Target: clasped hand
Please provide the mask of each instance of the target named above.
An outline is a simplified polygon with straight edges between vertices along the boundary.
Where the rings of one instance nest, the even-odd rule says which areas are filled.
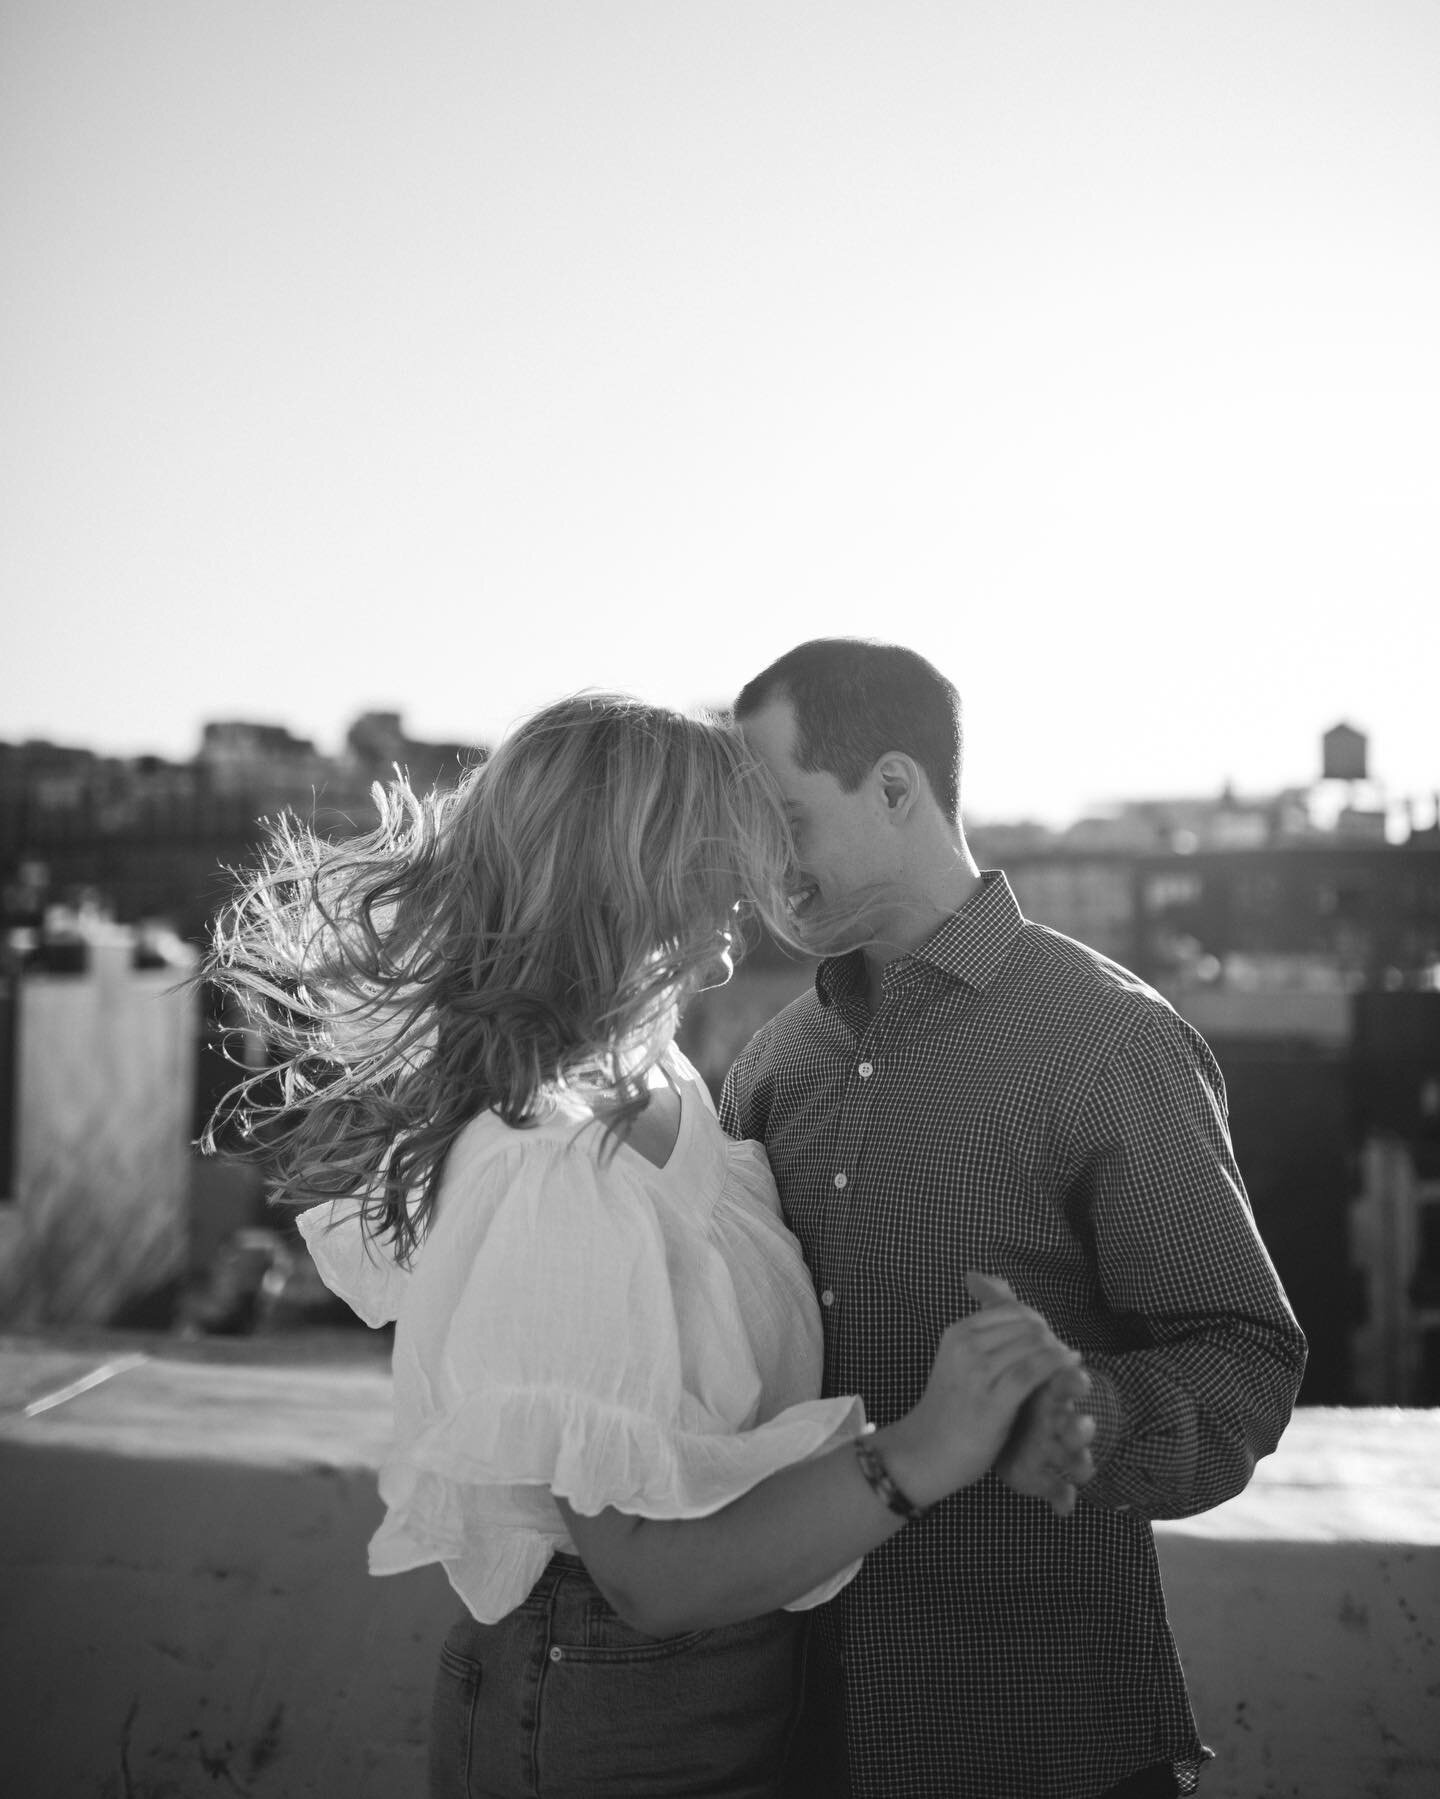
[[[1021,1404],[1005,1442],[994,1463],[995,1472],[1016,1492],[1045,1499],[1058,1517],[1067,1516],[1074,1508],[1078,1488],[1092,1478],[1095,1471],[1090,1445],[1095,1433],[1095,1419],[1077,1408],[1090,1390],[1090,1379],[1076,1357],[1073,1364],[1059,1368],[1040,1383]],[[967,1287],[984,1308],[1015,1306],[1015,1295],[1005,1282],[995,1277],[973,1273],[967,1275]]]
[[[943,1333],[922,1398],[911,1411],[884,1432],[884,1448],[902,1487],[914,1502],[927,1505],[980,1479],[992,1466],[1015,1489],[1043,1497],[1061,1517],[1073,1507],[1076,1488],[1093,1473],[1088,1447],[1095,1423],[1075,1408],[1090,1386],[1078,1353],[1061,1342],[1038,1312],[1021,1304],[1001,1282],[982,1293],[975,1284],[984,1276],[970,1277],[972,1293],[983,1307]]]

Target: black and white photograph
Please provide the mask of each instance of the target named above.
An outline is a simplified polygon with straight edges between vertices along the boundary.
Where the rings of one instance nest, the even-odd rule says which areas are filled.
[[[1398,0],[0,0],[0,1789],[20,1799],[1424,1799],[1440,1790],[1440,6]]]

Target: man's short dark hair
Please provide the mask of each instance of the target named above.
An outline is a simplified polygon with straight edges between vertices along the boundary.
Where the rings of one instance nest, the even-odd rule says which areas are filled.
[[[744,686],[733,707],[737,720],[752,716],[777,699],[788,699],[796,717],[795,761],[804,771],[832,773],[846,793],[855,791],[884,753],[898,751],[911,757],[924,772],[938,805],[949,819],[958,823],[963,743],[961,704],[957,689],[924,657],[901,646],[860,638],[813,639],[790,650]]]

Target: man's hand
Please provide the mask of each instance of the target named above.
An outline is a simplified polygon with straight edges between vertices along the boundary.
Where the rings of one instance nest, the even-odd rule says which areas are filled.
[[[996,1473],[1016,1492],[1046,1500],[1059,1518],[1073,1511],[1078,1487],[1090,1479],[1095,1471],[1089,1445],[1095,1433],[1095,1420],[1078,1409],[1091,1384],[1082,1367],[1066,1367],[1056,1372],[1026,1400],[994,1465]],[[1008,1284],[994,1277],[970,1273],[966,1281],[972,1296],[987,1306],[1014,1300]]]
[[[1065,1517],[1074,1509],[1077,1489],[1094,1475],[1094,1463],[1088,1446],[1095,1433],[1095,1419],[1077,1409],[1077,1402],[1085,1397],[1091,1383],[1082,1368],[1060,1370],[1026,1402],[995,1464],[995,1472],[1015,1491],[1046,1500],[1058,1517]]]
[[[1040,1314],[1008,1296],[967,1316],[943,1332],[922,1397],[908,1413],[878,1433],[876,1439],[903,1490],[917,1503],[926,1506],[982,1478],[1009,1440],[1024,1403],[1058,1372],[1079,1369],[1080,1356],[1057,1339]]]

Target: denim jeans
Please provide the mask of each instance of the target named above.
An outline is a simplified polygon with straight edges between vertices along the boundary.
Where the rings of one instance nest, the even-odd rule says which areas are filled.
[[[633,1630],[614,1614],[575,1556],[557,1554],[523,1604],[496,1625],[481,1625],[466,1614],[451,1628],[442,1647],[432,1714],[430,1753],[430,1799],[703,1799],[779,1799],[783,1764],[800,1705],[805,1636],[803,1619],[781,1611],[738,1625],[655,1639]]]

